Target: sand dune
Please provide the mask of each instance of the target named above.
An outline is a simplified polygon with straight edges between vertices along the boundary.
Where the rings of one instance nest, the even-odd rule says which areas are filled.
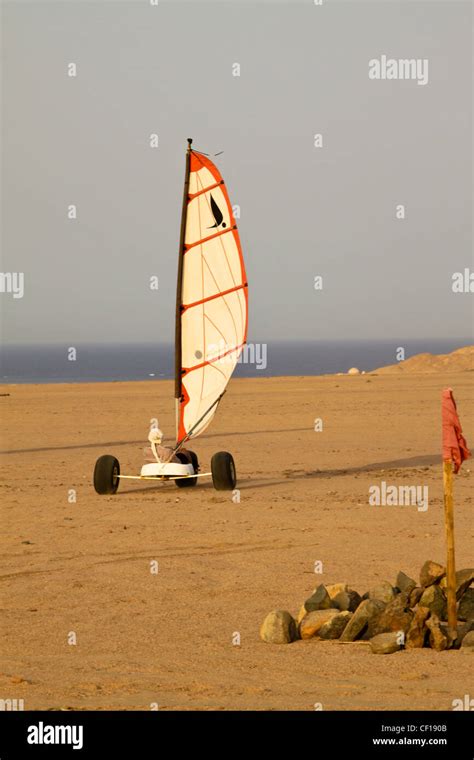
[[[438,355],[427,353],[418,354],[396,364],[385,366],[373,371],[381,374],[404,373],[429,373],[449,371],[451,372],[474,371],[474,346],[467,346],[456,350],[451,353]]]

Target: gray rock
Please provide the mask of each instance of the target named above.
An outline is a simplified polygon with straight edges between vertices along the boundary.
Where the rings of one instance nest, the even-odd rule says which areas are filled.
[[[379,600],[371,599],[366,599],[361,602],[354,613],[351,619],[345,628],[340,638],[341,641],[354,641],[365,633],[370,622],[376,619],[383,611],[385,607],[384,603]]]
[[[260,629],[260,636],[263,641],[276,644],[285,644],[290,643],[296,639],[297,635],[296,625],[295,621],[289,612],[281,610],[277,610],[269,613],[264,620]]]
[[[457,630],[457,638],[454,643],[453,648],[458,649],[461,647],[464,639],[470,632],[474,631],[474,621],[472,619],[465,622],[458,623]]]
[[[407,649],[414,648],[421,648],[424,646],[427,634],[426,621],[431,614],[428,608],[419,606],[415,611],[413,618],[407,633],[405,646]]]
[[[421,597],[424,591],[425,590],[421,587],[416,586],[411,592],[409,598],[409,607],[412,608],[416,606],[418,604]]]
[[[465,635],[462,642],[461,647],[462,651],[474,651],[474,631],[471,631]]]
[[[319,638],[330,640],[340,638],[344,630],[352,617],[352,613],[349,611],[341,611],[325,623],[319,630]]]
[[[462,569],[456,572],[455,576],[456,578],[456,596],[458,600],[460,599],[472,583],[474,579],[474,568],[469,568],[467,569]],[[447,578],[445,577],[440,581],[440,586],[445,590],[447,586]]]
[[[370,640],[371,651],[376,654],[390,654],[400,650],[404,639],[404,635],[403,632],[389,632],[383,633],[377,635]]]
[[[420,571],[420,585],[423,587],[427,587],[441,580],[445,574],[446,568],[438,563],[428,560],[423,565]]]
[[[444,651],[448,646],[448,637],[443,632],[440,626],[440,621],[437,615],[432,613],[431,617],[426,621],[426,625],[430,632],[429,641],[431,647],[437,651]]]
[[[332,598],[332,604],[340,610],[354,612],[361,602],[361,598],[357,591],[348,588],[347,590],[341,591]]]
[[[340,614],[338,610],[334,609],[329,609],[325,610],[318,610],[310,612],[301,620],[299,627],[299,632],[301,639],[308,639],[318,635],[320,630],[324,624],[331,620],[334,617]]]
[[[379,617],[372,621],[368,628],[367,637],[372,638],[378,634],[393,631],[397,632],[402,631],[406,634],[413,620],[413,613],[408,605],[409,600],[407,592],[400,592],[393,601],[386,605]]]
[[[322,584],[316,588],[311,597],[310,597],[305,601],[304,606],[307,612],[312,612],[317,610],[330,609],[333,605],[331,599],[324,585]]]
[[[470,620],[465,622],[458,622],[457,627],[457,636],[455,640],[451,642],[450,648],[459,650],[465,637],[468,633],[474,630],[474,620]],[[449,643],[450,639],[449,627],[447,622],[441,622],[439,625],[442,632],[446,637]]]
[[[298,625],[299,625],[303,618],[308,614],[304,606],[304,604],[300,609],[297,616],[296,620]]]
[[[419,601],[420,606],[429,608],[432,614],[436,615],[441,619],[445,619],[447,606],[445,595],[439,586],[431,585],[425,589]]]
[[[388,604],[394,600],[396,594],[394,590],[390,583],[386,581],[383,581],[375,587],[369,590],[369,599],[376,599]]]
[[[415,581],[404,573],[400,571],[397,576],[396,582],[396,586],[401,592],[405,592],[409,594],[414,590],[417,585]]]
[[[468,588],[464,593],[459,603],[457,615],[458,620],[466,621],[470,620],[474,618],[474,588]]]
[[[348,591],[349,588],[347,583],[338,583],[334,584],[326,585],[326,589],[331,599],[332,599],[338,594],[342,591]]]

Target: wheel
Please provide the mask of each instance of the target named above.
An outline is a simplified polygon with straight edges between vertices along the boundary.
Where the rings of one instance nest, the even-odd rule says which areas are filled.
[[[188,454],[190,457],[193,468],[196,474],[199,470],[199,464],[197,455],[194,451],[188,450],[186,450]]]
[[[95,490],[99,494],[113,494],[117,491],[119,484],[120,465],[118,459],[110,455],[103,455],[96,461],[93,481]]]
[[[236,472],[234,460],[231,454],[227,452],[219,452],[214,454],[211,461],[211,469],[214,488],[217,490],[234,490],[236,483]]]
[[[195,473],[197,470],[197,458],[196,453],[185,450],[183,450],[176,453],[176,457],[184,464],[192,463]],[[189,477],[175,480],[175,483],[178,488],[187,488],[195,486],[197,483],[198,478]]]

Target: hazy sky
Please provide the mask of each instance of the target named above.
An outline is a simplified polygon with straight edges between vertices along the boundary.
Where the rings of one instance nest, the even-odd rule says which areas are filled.
[[[249,280],[250,340],[410,337],[453,338],[470,335],[473,294],[451,292],[452,273],[472,268],[472,77],[471,6],[469,2],[334,2],[216,2],[161,0],[156,8],[148,1],[3,1],[3,191],[2,272],[25,272],[24,298],[0,293],[5,342],[163,341],[173,341],[175,285],[186,137],[193,136],[195,148],[211,153],[225,151],[216,161],[227,182],[232,202],[241,206],[239,226]],[[369,60],[382,57],[428,59],[428,84],[410,80],[370,80]],[[77,205],[78,219],[67,220],[68,204]],[[159,292],[149,290],[150,276],[159,276]],[[396,204],[405,204],[406,219],[396,219]],[[314,276],[323,276],[323,291],[314,291]],[[151,133],[159,134],[159,148],[148,147]],[[77,77],[67,77],[68,63],[77,63]],[[314,134],[323,134],[323,148],[314,147]],[[234,63],[240,64],[240,76],[232,76]]]

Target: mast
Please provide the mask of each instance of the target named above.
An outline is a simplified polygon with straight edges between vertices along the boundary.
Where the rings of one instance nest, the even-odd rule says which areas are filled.
[[[176,410],[176,439],[178,442],[179,408],[179,404],[182,394],[182,382],[181,369],[182,365],[181,348],[181,316],[182,294],[182,283],[184,256],[185,238],[189,185],[190,171],[190,162],[192,138],[187,138],[188,146],[186,154],[185,174],[183,198],[179,248],[177,282],[176,312],[175,331],[175,388]]]

